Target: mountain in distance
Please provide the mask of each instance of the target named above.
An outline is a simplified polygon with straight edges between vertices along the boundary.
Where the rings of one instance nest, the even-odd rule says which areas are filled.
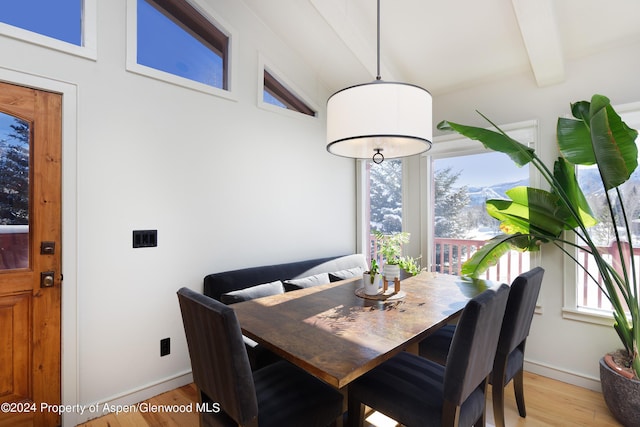
[[[470,206],[483,205],[487,199],[509,199],[506,195],[506,191],[517,186],[528,186],[528,180],[515,181],[517,182],[501,183],[486,187],[468,187],[468,193],[471,201]],[[597,168],[581,168],[577,174],[579,185],[586,197],[604,197],[604,192],[600,176]],[[640,180],[640,166],[632,174],[630,181],[635,186],[639,186]]]
[[[472,206],[483,205],[487,199],[507,199],[506,191],[514,187],[521,186],[526,186],[529,180],[525,179],[520,181],[496,184],[488,187],[468,187],[468,193],[470,200],[470,205]]]

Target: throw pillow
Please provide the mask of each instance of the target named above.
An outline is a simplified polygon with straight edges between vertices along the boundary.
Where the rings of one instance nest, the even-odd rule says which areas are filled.
[[[364,269],[361,267],[354,267],[354,268],[342,270],[330,273],[329,274],[329,278],[331,282],[343,280],[363,275]]]
[[[318,285],[330,283],[328,273],[322,273],[315,275],[306,277],[298,279],[290,279],[285,281],[284,284],[285,290],[288,291],[296,290],[310,287]]]
[[[284,288],[282,282],[278,280],[270,283],[262,284],[253,286],[243,289],[222,294],[221,297],[221,302],[228,305],[239,302],[246,301],[262,297],[284,293]]]

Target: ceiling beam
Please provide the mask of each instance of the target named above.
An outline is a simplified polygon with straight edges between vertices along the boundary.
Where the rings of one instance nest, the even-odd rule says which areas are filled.
[[[553,0],[512,0],[513,6],[532,69],[538,86],[543,87],[563,82],[565,78],[564,61],[561,42],[553,8]]]

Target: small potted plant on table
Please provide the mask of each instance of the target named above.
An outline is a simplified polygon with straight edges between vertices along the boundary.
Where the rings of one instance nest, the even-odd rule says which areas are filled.
[[[401,232],[389,234],[384,234],[378,231],[374,231],[375,238],[384,262],[383,273],[385,280],[390,281],[401,278],[401,269],[410,275],[415,275],[421,270],[416,259],[408,256],[402,256],[402,248],[403,244],[408,243],[410,239],[410,234],[406,232]]]
[[[379,269],[379,267],[376,260],[372,258],[371,263],[370,270],[363,273],[363,277],[364,293],[367,295],[377,295],[379,291],[382,278]]]
[[[420,268],[416,259],[408,256],[402,256],[402,245],[410,241],[410,234],[406,232],[401,232],[389,234],[384,234],[376,230],[374,234],[379,251],[382,256],[384,264],[383,268],[384,284],[384,290],[386,291],[388,282],[393,282],[396,293],[400,291],[400,281],[402,272],[411,275],[415,275],[420,272]]]

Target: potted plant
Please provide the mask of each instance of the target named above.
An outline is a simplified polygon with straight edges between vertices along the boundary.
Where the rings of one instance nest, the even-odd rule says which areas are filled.
[[[640,358],[638,344],[640,340],[640,311],[636,267],[632,258],[624,254],[633,254],[633,241],[629,219],[619,187],[626,182],[637,167],[638,150],[635,142],[638,132],[628,127],[610,105],[609,99],[601,95],[594,95],[590,102],[581,101],[571,105],[573,118],[559,118],[557,124],[557,139],[560,155],[551,171],[540,159],[532,149],[512,139],[483,115],[496,131],[443,121],[437,127],[442,130],[453,130],[469,138],[480,141],[487,148],[507,154],[519,167],[532,162],[549,186],[550,191],[528,187],[516,187],[506,193],[512,200],[487,200],[486,207],[488,214],[501,221],[500,228],[503,233],[492,238],[473,255],[462,267],[462,274],[477,277],[509,250],[536,251],[544,244],[554,244],[588,274],[611,302],[613,309],[614,327],[624,347],[622,351],[628,361],[621,369],[631,371],[634,378],[628,379],[616,374],[612,378],[607,365],[601,359],[601,377],[604,397],[612,413],[625,425],[640,425],[640,404],[637,399],[633,404],[629,400],[640,398]],[[613,223],[614,243],[620,255],[621,263],[611,264],[599,252],[590,229],[597,221],[576,179],[575,165],[596,165],[605,191],[608,211]],[[573,253],[578,246],[587,251],[597,265],[598,275],[589,273],[583,264]],[[621,390],[609,384],[611,378],[622,381],[622,403],[628,407],[618,410],[609,392],[610,388]],[[577,239],[566,237],[564,233],[573,233]]]
[[[384,234],[378,231],[374,231],[374,236],[379,247],[379,251],[383,258],[384,262],[384,276],[387,281],[392,281],[396,278],[400,278],[400,269],[403,266],[412,271],[418,272],[416,261],[412,258],[402,256],[402,245],[409,242],[410,238],[410,234],[406,232],[401,232],[389,234]]]
[[[374,295],[378,294],[380,286],[382,280],[378,265],[376,260],[372,258],[369,271],[363,272],[363,280],[364,290],[365,294],[370,295]]]

